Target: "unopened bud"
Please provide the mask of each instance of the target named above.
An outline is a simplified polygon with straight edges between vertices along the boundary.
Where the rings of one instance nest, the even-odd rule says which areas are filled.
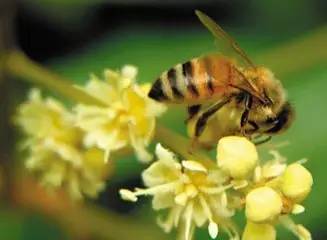
[[[274,219],[281,213],[282,207],[282,200],[278,193],[269,187],[261,187],[253,190],[246,196],[246,210],[245,210],[248,221],[249,220],[256,223],[261,223],[268,222]]]
[[[218,143],[217,150],[217,158],[218,166],[227,173],[234,178],[238,179],[242,179],[247,177],[254,169],[257,163],[258,159],[258,154],[255,145],[245,137],[229,136],[230,137],[225,137],[221,139]]]
[[[313,179],[311,173],[304,167],[300,164],[299,163],[296,163],[289,165],[286,169],[283,175],[281,183],[281,189],[283,193],[286,197],[290,198],[296,202],[300,202],[305,199],[311,190],[311,188],[313,183]]]

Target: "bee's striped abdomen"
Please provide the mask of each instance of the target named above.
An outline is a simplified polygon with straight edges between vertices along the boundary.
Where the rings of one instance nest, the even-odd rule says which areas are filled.
[[[199,58],[195,58],[182,64],[179,64],[162,74],[153,85],[149,93],[149,97],[158,101],[175,102],[180,102],[184,101],[195,102],[211,99],[213,97],[217,97],[221,96],[228,82],[229,76],[230,62],[220,55],[209,55]]]
[[[184,81],[188,91],[193,95],[196,97],[200,96],[199,95],[199,92],[197,88],[195,83],[193,82],[194,80],[193,74],[194,74],[192,61],[185,62],[187,63],[182,64],[182,68],[184,79]]]
[[[173,99],[180,99],[184,97],[184,94],[182,89],[181,88],[180,84],[179,84],[181,80],[181,76],[178,75],[179,71],[179,65],[178,65],[175,67],[170,69],[167,73],[167,79],[171,88],[173,96]]]
[[[194,78],[193,77],[193,66],[192,61],[185,62],[187,63],[177,65],[161,75],[155,82],[152,87],[148,95],[149,97],[158,101],[177,102],[186,99],[192,98],[196,98],[199,94],[196,84],[193,83]]]
[[[161,78],[158,78],[154,83],[151,88],[149,93],[148,94],[149,97],[155,100],[159,101],[163,101],[168,100],[168,96],[166,94],[163,89]]]

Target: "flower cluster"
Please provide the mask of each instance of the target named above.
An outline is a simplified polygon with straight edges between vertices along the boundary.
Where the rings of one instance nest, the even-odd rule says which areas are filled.
[[[81,128],[85,133],[84,143],[88,146],[95,146],[105,150],[107,157],[111,151],[119,150],[128,146],[133,147],[137,156],[140,161],[147,162],[151,160],[152,156],[146,149],[150,142],[153,136],[155,127],[155,118],[161,115],[165,110],[165,106],[158,103],[147,97],[149,89],[149,85],[144,85],[140,86],[135,83],[137,72],[137,68],[130,66],[125,66],[120,73],[110,70],[106,70],[104,74],[104,82],[92,74],[90,81],[82,89],[87,93],[105,103],[105,107],[80,104],[75,107],[77,122],[77,126]]]
[[[15,121],[23,130],[27,137],[22,146],[30,151],[26,161],[26,167],[37,174],[40,178],[41,184],[50,189],[56,188],[61,186],[74,198],[82,198],[82,193],[93,198],[104,186],[103,178],[105,174],[105,169],[102,152],[96,148],[91,148],[87,149],[83,147],[81,142],[82,136],[82,132],[74,125],[74,115],[69,111],[59,102],[52,98],[43,99],[38,90],[34,89],[30,92],[29,100],[20,106]]]
[[[216,238],[220,229],[226,232],[232,240],[240,239],[237,229],[231,218],[237,211],[244,209],[247,222],[242,238],[244,240],[253,240],[260,239],[271,240],[276,239],[275,224],[279,222],[298,236],[302,240],[307,240],[311,239],[310,233],[301,225],[297,225],[290,219],[289,215],[302,213],[304,209],[301,203],[311,190],[312,180],[310,172],[299,162],[287,165],[286,160],[276,152],[272,152],[273,159],[265,162],[260,162],[256,148],[250,141],[243,137],[236,137],[232,136],[223,138],[219,141],[217,148],[217,163],[211,162],[203,162],[199,159],[185,160],[179,161],[175,154],[157,144],[156,151],[157,161],[144,171],[142,176],[146,188],[133,190],[121,189],[120,193],[123,199],[135,202],[142,195],[153,195],[152,205],[155,210],[169,209],[165,219],[159,218],[158,223],[166,232],[170,232],[174,227],[181,231],[184,240],[190,240],[195,227],[207,226],[209,234],[212,238]]]
[[[148,89],[146,85],[141,86],[136,84],[137,68],[130,66],[125,66],[121,71],[117,72],[109,70],[105,70],[105,80],[101,80],[93,75],[86,85],[82,90],[96,98],[107,105],[103,107],[79,104],[68,109],[60,102],[53,98],[42,98],[39,90],[32,90],[28,100],[19,106],[14,122],[20,127],[26,135],[23,145],[28,151],[28,155],[25,166],[39,177],[42,184],[50,189],[61,188],[65,189],[72,198],[78,199],[85,195],[93,198],[104,188],[110,167],[107,162],[110,152],[132,147],[141,161],[149,161],[151,156],[146,149],[153,136],[155,125],[155,118],[161,114],[165,109],[162,105],[154,102],[146,96]]]

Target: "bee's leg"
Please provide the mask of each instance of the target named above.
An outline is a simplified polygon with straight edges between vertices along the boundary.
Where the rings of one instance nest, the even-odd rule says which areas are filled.
[[[188,118],[186,119],[186,123],[187,122],[193,118],[200,110],[201,109],[201,105],[200,104],[198,105],[194,105],[188,106],[187,110],[188,112]]]
[[[261,133],[257,134],[259,135],[253,136],[255,137],[250,140],[256,145],[260,145],[269,141],[272,139],[272,136],[263,136],[263,134]],[[254,128],[251,130],[251,134],[256,132],[259,128],[259,126],[253,121],[248,121],[248,123]],[[265,138],[262,138],[263,137]]]
[[[260,139],[257,141],[253,141],[255,145],[260,145],[269,141],[272,139],[272,136],[266,136],[266,137],[260,140]],[[261,134],[260,136],[256,137],[258,138],[262,136]],[[255,138],[254,140],[256,140]]]
[[[253,121],[250,121],[249,119],[248,124],[252,127],[251,129],[247,129],[246,131],[246,135],[247,134],[252,136],[254,133],[260,132],[258,130],[260,129],[258,125],[258,124]],[[258,137],[256,136],[255,136],[254,139]],[[261,134],[261,132],[259,136],[263,135]]]
[[[190,145],[189,151],[191,154],[198,145],[198,138],[200,137],[204,130],[206,124],[209,118],[215,113],[222,107],[229,102],[230,102],[231,98],[232,97],[228,97],[228,98],[222,100],[212,105],[207,109],[203,112],[201,114],[197,120],[195,126],[195,133]]]
[[[245,97],[244,104],[245,102],[245,109],[243,113],[242,113],[240,125],[241,129],[241,133],[244,135],[246,135],[245,131],[245,127],[248,122],[248,118],[252,105],[252,98],[250,94],[246,94]]]
[[[195,137],[198,138],[202,133],[209,118],[214,114],[222,107],[229,102],[231,98],[227,98],[223,100],[216,103],[209,107],[206,111],[201,114],[196,123],[195,128]]]
[[[191,155],[196,148],[197,150],[198,142],[197,138],[193,137],[191,140],[190,144],[188,148],[188,151]]]
[[[253,132],[257,132],[255,131],[259,130],[259,126],[253,121],[248,121],[248,123],[254,128],[250,131]]]

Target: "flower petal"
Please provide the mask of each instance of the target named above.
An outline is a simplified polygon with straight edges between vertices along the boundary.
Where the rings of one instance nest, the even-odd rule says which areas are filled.
[[[176,156],[170,151],[166,149],[159,143],[156,146],[155,152],[158,159],[164,164],[168,166],[170,166],[176,169],[181,169],[181,166],[176,159]]]
[[[187,169],[193,171],[197,171],[206,173],[207,171],[206,167],[199,162],[189,160],[185,160],[183,161],[182,162],[182,166]]]
[[[152,205],[154,210],[158,210],[173,207],[174,205],[174,199],[173,194],[167,193],[159,193],[155,195],[154,196],[152,201]]]

